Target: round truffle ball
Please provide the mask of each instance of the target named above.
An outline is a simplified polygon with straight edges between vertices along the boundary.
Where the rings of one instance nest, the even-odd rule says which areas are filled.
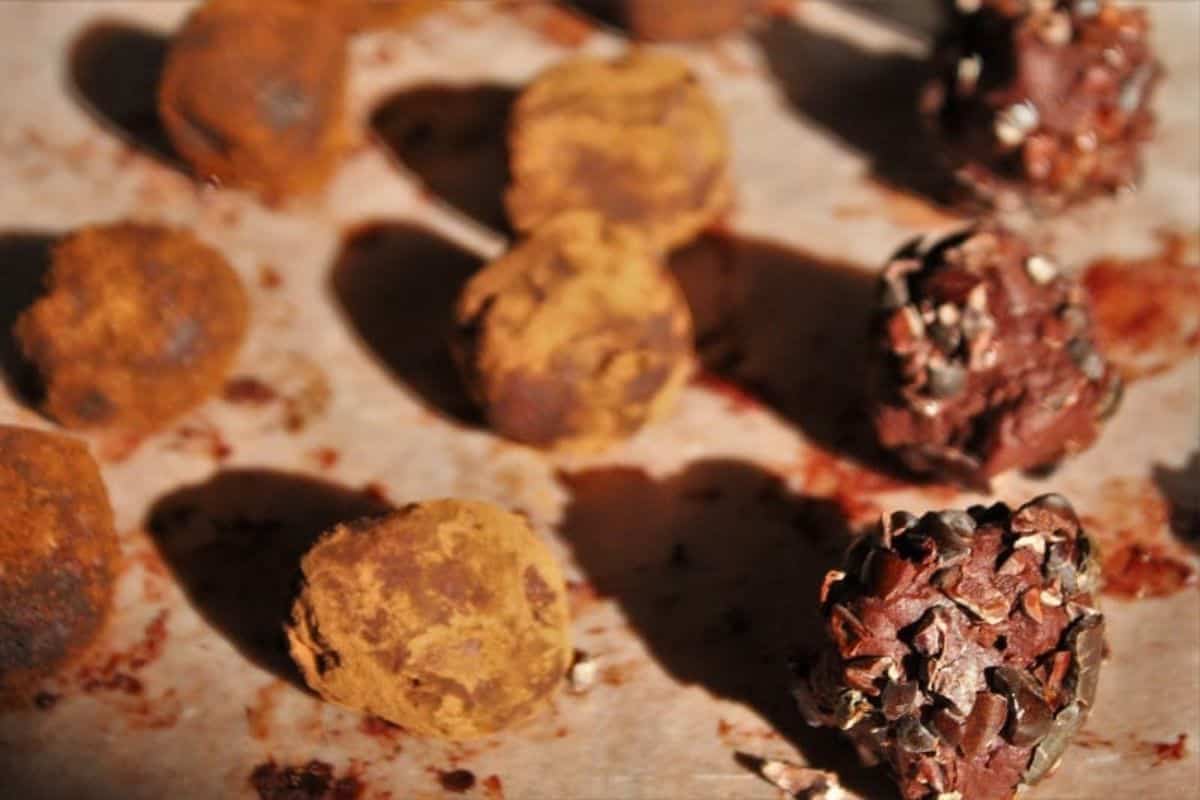
[[[729,141],[720,112],[683,61],[668,55],[636,50],[614,62],[581,57],[550,68],[527,87],[514,103],[509,130],[511,183],[505,198],[511,221],[518,231],[530,231],[563,211],[592,210],[613,221],[640,228],[656,247],[666,249],[688,242],[730,206]]]
[[[86,228],[66,237],[53,249],[45,294],[19,317],[14,331],[25,356],[37,367],[45,384],[45,409],[57,421],[70,428],[111,427],[134,433],[148,433],[205,399],[221,385],[247,328],[248,302],[238,278],[222,256],[186,231],[151,225],[122,223]]]
[[[982,488],[992,476],[1009,469],[1031,469],[1051,466],[1067,455],[1088,447],[1098,436],[1101,421],[1114,411],[1121,395],[1121,378],[1095,348],[1088,300],[1080,285],[1062,272],[1050,257],[1034,252],[1024,240],[1001,227],[983,226],[948,237],[924,249],[919,240],[903,247],[883,270],[880,310],[876,313],[873,420],[880,442],[915,472],[949,478]]]
[[[1059,495],[1043,495],[1012,512],[1005,504],[914,515],[899,511],[852,546],[843,571],[828,573],[819,598],[831,645],[801,673],[794,691],[810,724],[835,727],[846,733],[867,763],[885,762],[892,770],[905,800],[959,797],[974,800],[1009,800],[1021,784],[1033,784],[1055,767],[1093,706],[1103,651],[1104,619],[1093,602],[1100,572],[1089,541],[1069,503]]]
[[[1144,9],[1119,6],[1106,0],[1030,2],[1018,0],[958,0],[949,30],[935,50],[936,77],[923,96],[923,106],[961,179],[982,197],[1002,207],[1016,207],[1031,199],[1035,205],[1052,208],[1092,196],[1134,186],[1140,174],[1140,153],[1155,128],[1150,102],[1162,71],[1150,47],[1148,20]]]
[[[577,212],[556,218],[475,275],[462,290],[457,309],[458,334],[454,349],[465,378],[492,428],[505,437],[534,446],[580,451],[597,451],[671,410],[693,366],[691,316],[680,288],[638,231],[607,222],[593,213]]]
[[[73,438],[0,424],[0,707],[28,702],[39,681],[67,664],[93,641],[104,624],[111,603],[117,545],[110,504],[96,464],[83,445]]]
[[[347,143],[344,102],[347,51],[345,29],[300,2],[286,1],[209,0],[190,16],[171,42],[161,78],[159,101],[160,114],[173,146],[199,177],[254,191],[271,202],[319,189],[330,175]]]
[[[549,551],[521,517],[480,501],[439,500],[415,504],[385,516],[339,526],[324,536],[302,560],[303,582],[287,632],[292,656],[312,688],[328,700],[381,717],[417,734],[457,740],[490,734],[532,716],[555,691],[571,662],[564,578]]]

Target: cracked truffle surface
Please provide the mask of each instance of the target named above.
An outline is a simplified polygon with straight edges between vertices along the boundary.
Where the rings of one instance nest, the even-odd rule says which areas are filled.
[[[1044,3],[1021,0],[959,0],[949,30],[936,49],[934,63],[938,76],[927,89],[922,103],[961,178],[981,196],[1002,207],[1020,206],[1027,198],[1041,206],[1052,207],[1134,186],[1139,177],[1141,149],[1154,133],[1154,116],[1149,104],[1163,72],[1150,47],[1148,19],[1143,9],[1119,6],[1106,0],[1050,0]]]
[[[517,99],[509,124],[509,144],[512,181],[505,197],[514,228],[527,232],[564,211],[593,210],[613,221],[639,227],[655,246],[665,250],[691,240],[730,205],[729,141],[720,112],[683,60],[664,54],[636,51],[615,61],[578,58],[550,68],[531,83]]]
[[[389,515],[338,526],[322,538],[302,560],[303,583],[287,633],[292,655],[311,687],[328,700],[382,717],[416,734],[463,740],[495,732],[535,714],[557,689],[569,665],[571,653],[564,579],[552,556],[523,518],[483,502],[441,500],[414,504]]]
[[[470,279],[459,300],[457,314],[459,333],[455,349],[463,374],[493,429],[504,436],[533,446],[595,452],[672,409],[693,365],[691,314],[679,286],[637,230],[607,222],[593,213],[577,212],[556,218]]]
[[[347,143],[344,105],[346,49],[345,30],[299,2],[248,3],[244,0],[217,0],[205,3],[189,17],[171,43],[160,84],[159,111],[173,146],[199,177],[250,190],[272,202],[321,188],[332,172]]]
[[[109,501],[97,466],[82,443],[64,436],[0,424],[0,707],[28,702],[39,681],[67,664],[87,647],[103,627],[111,602],[117,544]]]
[[[1019,236],[997,226],[985,226],[945,238],[925,249],[917,241],[903,247],[883,270],[880,309],[876,316],[873,420],[880,443],[916,472],[949,477],[974,486],[985,486],[991,477],[1006,470],[1045,467],[1091,445],[1099,433],[1100,421],[1113,412],[1120,399],[1121,379],[1094,346],[1089,304],[1081,287],[1048,257],[1035,252]]]
[[[71,428],[112,427],[135,433],[149,433],[206,398],[222,384],[247,328],[248,300],[238,278],[222,256],[186,231],[150,225],[120,223],[82,229],[63,240],[53,250],[46,293],[18,318],[14,331],[25,355],[38,368],[46,388],[45,410],[60,423]]]
[[[1090,543],[1069,503],[1059,495],[1043,495],[1012,512],[1005,504],[914,515],[899,511],[852,547],[843,570],[828,573],[819,598],[831,645],[800,675],[794,691],[810,724],[836,727],[846,733],[867,763],[885,762],[892,770],[905,800],[1009,800],[1021,785],[1033,784],[1055,767],[1093,705],[1103,650],[1104,619],[1093,602],[1100,574]]]

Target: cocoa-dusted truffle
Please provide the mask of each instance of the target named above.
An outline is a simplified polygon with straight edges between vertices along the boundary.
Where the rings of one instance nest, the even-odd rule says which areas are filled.
[[[82,443],[68,437],[0,424],[0,707],[28,702],[36,688],[37,682],[70,662],[92,642],[104,624],[111,603],[116,542],[111,507],[96,464]]]
[[[597,211],[611,220],[638,227],[661,249],[687,243],[728,207],[731,199],[728,137],[719,111],[685,63],[674,56],[637,50],[613,62],[583,56],[554,66],[533,81],[517,99],[511,116],[509,145],[512,181],[505,200],[514,228],[528,232],[561,212],[580,209]]]
[[[836,727],[847,733],[867,763],[885,762],[892,770],[905,800],[1009,800],[1021,784],[1033,784],[1054,768],[1093,705],[1103,650],[1104,619],[1093,602],[1099,574],[1089,541],[1069,503],[1060,495],[1043,495],[1012,512],[1005,504],[915,515],[899,511],[851,547],[844,570],[828,573],[819,597],[831,645],[800,674],[795,693],[810,724]]]
[[[1119,6],[1106,0],[957,0],[949,30],[936,49],[935,64],[938,76],[927,89],[922,102],[961,179],[982,196],[1003,207],[1018,206],[1027,198],[1046,208],[1133,186],[1139,177],[1141,149],[1154,132],[1154,117],[1149,105],[1162,71],[1150,47],[1146,10]]]
[[[414,504],[389,515],[341,525],[325,535],[302,560],[303,584],[287,631],[291,652],[310,686],[328,700],[382,717],[417,734],[464,740],[494,732],[533,715],[555,691],[569,666],[568,615],[564,580],[552,556],[523,518],[483,502],[443,500]]]
[[[25,356],[38,368],[45,385],[47,412],[61,424],[74,428],[114,427],[133,433],[150,432],[207,397],[221,385],[247,328],[248,301],[238,278],[222,256],[186,231],[153,225],[122,223],[85,228],[65,238],[53,250],[45,295],[19,317],[14,330]]]
[[[584,211],[555,218],[469,280],[458,302],[455,351],[467,384],[483,409],[491,427],[504,436],[533,446],[596,451],[669,411],[693,368],[691,317],[680,288],[639,233]]]
[[[1034,252],[1024,240],[999,226],[988,225],[950,236],[925,249],[916,241],[900,249],[883,271],[880,311],[876,315],[876,368],[874,372],[874,422],[881,445],[895,452],[913,470],[981,486],[1000,471],[1051,466],[1066,455],[1087,448],[1099,434],[1099,422],[1115,409],[1121,392],[1121,378],[1094,347],[1090,313],[1085,293],[1050,257]]]
[[[328,178],[347,143],[344,104],[346,37],[343,27],[296,0],[251,3],[246,0],[209,0],[195,11],[172,40],[160,82],[159,111],[173,146],[200,177],[248,189],[271,201],[319,189]]]

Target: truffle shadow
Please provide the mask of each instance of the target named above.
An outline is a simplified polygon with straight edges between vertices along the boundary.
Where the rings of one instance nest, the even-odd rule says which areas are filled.
[[[138,149],[181,171],[186,169],[172,147],[158,114],[157,105],[158,85],[168,49],[168,39],[155,32],[115,20],[96,22],[84,30],[73,43],[69,56],[69,72],[71,88],[80,104],[104,126]]]
[[[655,658],[679,683],[699,685],[718,697],[748,705],[798,748],[814,766],[836,770],[846,784],[870,797],[894,797],[885,776],[859,766],[850,747],[829,732],[807,728],[789,693],[788,658],[807,653],[823,639],[816,601],[824,573],[838,563],[851,534],[836,503],[792,494],[775,476],[746,462],[715,460],[696,463],[677,475],[658,481],[633,468],[599,468],[561,476],[572,495],[561,527],[575,557],[599,593],[614,597]]]
[[[801,26],[795,21],[774,16],[756,35],[770,69],[798,113],[868,159],[874,177],[887,184],[916,193],[939,203],[959,202],[960,196],[952,177],[937,152],[918,112],[919,92],[931,73],[922,59],[902,53],[869,51],[841,38]]]
[[[509,235],[511,231],[503,203],[503,193],[509,177],[506,144],[506,130],[510,109],[517,93],[513,88],[495,84],[448,86],[431,84],[403,90],[384,99],[372,113],[371,128],[376,138],[400,164],[416,175],[429,190],[448,204],[482,224]]]
[[[183,487],[156,501],[145,521],[161,553],[197,610],[250,660],[301,686],[303,682],[287,653],[283,631],[299,581],[301,557],[322,533],[339,523],[386,512],[389,506],[365,494],[303,475],[265,470],[229,470],[218,473],[205,483]]]
[[[1176,537],[1196,551],[1200,551],[1200,450],[1192,452],[1188,460],[1178,468],[1174,469],[1162,464],[1154,465],[1152,474],[1154,482],[1168,501],[1171,513],[1171,528]]]
[[[51,250],[58,237],[45,233],[19,231],[0,233],[0,376],[16,400],[31,407],[39,405],[42,399],[43,389],[35,368],[24,358],[13,334],[13,327],[19,315],[35,301],[41,293],[45,276],[50,264]]]
[[[452,331],[454,305],[464,282],[483,264],[479,257],[423,228],[403,223],[371,224],[352,231],[345,240],[331,275],[331,288],[346,318],[377,359],[419,396],[428,407],[457,422],[474,425],[480,419],[461,382],[449,351],[448,341]]]
[[[670,266],[683,288],[693,312],[701,361],[709,372],[745,388],[798,427],[814,444],[885,472],[896,472],[892,461],[878,448],[866,413],[870,322],[877,293],[875,274],[865,267],[815,255],[764,240],[728,234],[709,234],[671,255]]]

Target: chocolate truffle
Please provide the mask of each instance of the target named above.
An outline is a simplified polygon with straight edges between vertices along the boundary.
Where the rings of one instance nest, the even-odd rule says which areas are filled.
[[[996,225],[987,225],[950,236],[923,250],[919,239],[901,249],[883,271],[880,309],[876,314],[873,418],[879,441],[915,472],[951,478],[979,488],[1004,470],[1044,468],[1090,445],[1099,434],[1099,422],[1113,411],[1122,392],[1119,375],[1095,349],[1088,303],[1080,284],[1062,273],[1051,257],[1035,253],[1023,239]]]
[[[575,212],[553,219],[471,278],[458,301],[455,352],[466,382],[480,404],[491,427],[504,436],[533,446],[595,452],[672,409],[693,365],[691,316],[680,288],[638,231],[585,212]]]
[[[111,602],[117,544],[110,504],[96,464],[83,445],[72,438],[0,424],[0,707],[28,703],[40,680],[66,665],[88,647],[103,627]]]
[[[1002,207],[1015,207],[1031,199],[1036,206],[1051,208],[1134,185],[1140,174],[1140,152],[1155,128],[1150,101],[1162,71],[1151,50],[1145,9],[1119,6],[1105,0],[958,0],[948,32],[936,48],[934,62],[937,75],[923,96],[923,106],[961,179],[981,196]]]
[[[613,62],[583,56],[550,68],[525,89],[514,104],[509,131],[511,182],[505,200],[514,228],[528,232],[560,212],[592,209],[611,220],[640,228],[654,245],[665,249],[686,243],[730,205],[729,144],[721,114],[685,63],[674,56],[636,50]]]
[[[900,511],[851,547],[844,570],[828,573],[819,597],[831,645],[802,669],[794,690],[809,724],[843,730],[867,763],[885,762],[893,772],[905,800],[1005,800],[1054,769],[1093,705],[1103,650],[1104,619],[1093,602],[1100,573],[1090,543],[1069,503],[1059,495],[1042,495],[1013,512],[1004,505],[927,513],[919,518]]]
[[[291,653],[309,685],[327,700],[371,713],[419,735],[464,739],[490,734],[533,715],[555,692],[571,661],[564,579],[552,556],[523,518],[483,502],[440,500],[414,504],[391,514],[336,527],[320,539],[302,560],[303,582],[287,632]]]
[[[221,255],[185,231],[153,225],[119,223],[85,228],[65,238],[53,249],[45,294],[18,318],[14,331],[25,356],[38,368],[45,385],[45,409],[55,420],[71,428],[111,427],[138,434],[149,432],[200,402],[220,386],[247,328],[248,302],[239,279]]]
[[[193,13],[171,42],[162,75],[159,98],[160,115],[173,146],[199,177],[252,190],[271,202],[319,189],[329,177],[346,145],[344,100],[346,55],[345,29],[297,1],[210,0]]]
[[[753,8],[761,4],[761,0],[593,0],[587,7],[596,9],[608,17],[618,19],[636,39],[655,41],[683,41],[713,38],[740,28]]]

